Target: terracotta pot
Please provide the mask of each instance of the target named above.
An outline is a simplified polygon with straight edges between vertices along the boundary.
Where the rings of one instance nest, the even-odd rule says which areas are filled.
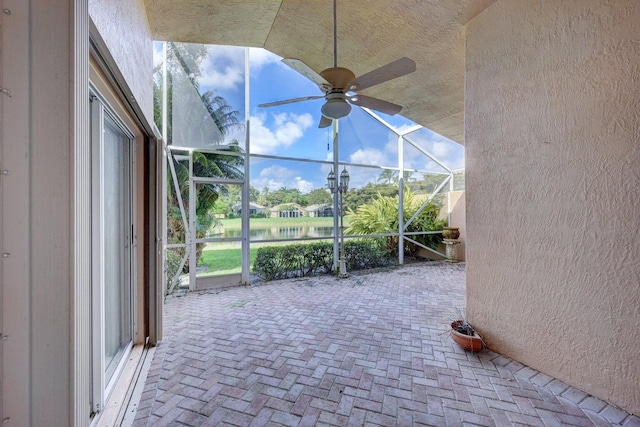
[[[451,323],[451,336],[453,340],[465,350],[470,351],[479,352],[483,347],[482,337],[475,332],[473,336],[466,335],[461,333],[456,330],[459,325],[464,322],[461,320],[457,320]]]
[[[448,239],[458,239],[460,236],[459,228],[455,227],[445,227],[444,226],[442,236],[443,234],[443,238]]]

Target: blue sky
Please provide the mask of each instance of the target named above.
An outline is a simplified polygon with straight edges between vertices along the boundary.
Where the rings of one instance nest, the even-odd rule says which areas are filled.
[[[245,112],[245,48],[225,46],[208,46],[208,55],[201,65],[202,75],[199,81],[201,91],[213,89],[240,113],[241,121],[247,113],[250,119],[251,153],[318,160],[333,160],[331,141],[331,128],[317,129],[323,99],[259,109],[258,104],[310,95],[321,95],[319,88],[313,83],[281,62],[281,58],[265,50],[253,48],[249,49],[250,65],[250,110]],[[358,107],[354,107],[352,113],[340,122],[340,135],[341,139],[340,160],[355,163],[397,167],[398,142],[396,135],[377,122]],[[260,189],[297,188],[304,192],[324,186],[330,166],[304,162],[264,159],[253,159],[251,163],[251,184]],[[412,140],[450,168],[457,169],[464,167],[464,150],[462,146],[428,130],[424,129],[409,135]],[[444,170],[407,142],[403,144],[405,168],[440,172]],[[381,170],[351,167],[352,186],[361,186],[375,179]],[[390,116],[379,114],[383,119],[401,131],[412,127],[414,123],[400,115]],[[244,130],[228,136],[242,142],[245,138]],[[156,61],[160,61],[161,43],[155,43],[154,50]]]

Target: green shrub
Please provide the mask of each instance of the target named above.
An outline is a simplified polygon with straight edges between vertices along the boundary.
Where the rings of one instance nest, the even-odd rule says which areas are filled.
[[[348,271],[352,271],[394,265],[398,262],[393,250],[388,249],[384,238],[370,238],[368,239],[349,240],[345,241],[346,266]]]
[[[267,281],[286,278],[310,276],[331,273],[333,261],[333,244],[329,242],[319,242],[308,244],[294,244],[285,246],[263,247],[258,249],[252,271]],[[345,250],[347,270],[351,271],[390,265],[396,262],[391,252],[386,247],[383,239],[360,239],[345,241]]]

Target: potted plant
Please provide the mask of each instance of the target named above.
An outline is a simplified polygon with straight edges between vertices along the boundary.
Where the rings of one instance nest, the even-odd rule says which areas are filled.
[[[477,352],[483,348],[483,342],[481,337],[475,330],[472,325],[465,320],[458,319],[451,322],[451,329],[450,334],[453,340],[465,350]]]

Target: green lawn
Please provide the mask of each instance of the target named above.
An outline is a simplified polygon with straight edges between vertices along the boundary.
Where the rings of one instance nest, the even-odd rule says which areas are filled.
[[[202,266],[206,265],[209,268],[202,274],[222,274],[241,273],[241,248],[214,248],[208,247],[203,250],[202,255],[199,261],[199,265]],[[257,252],[257,248],[252,248],[250,252],[250,264],[253,265]]]
[[[229,274],[241,272],[241,251],[239,242],[228,242],[224,243],[211,243],[207,245],[203,251],[200,259],[198,265],[209,267],[201,274]],[[300,217],[296,218],[250,218],[250,229],[266,229],[270,227],[333,227],[333,217],[327,217],[315,218],[313,217]],[[252,266],[255,260],[258,248],[261,246],[273,246],[286,244],[303,243],[290,241],[284,242],[275,242],[262,244],[258,241],[251,242],[250,257],[250,265]],[[219,220],[219,226],[227,230],[241,230],[241,218],[223,219]]]

